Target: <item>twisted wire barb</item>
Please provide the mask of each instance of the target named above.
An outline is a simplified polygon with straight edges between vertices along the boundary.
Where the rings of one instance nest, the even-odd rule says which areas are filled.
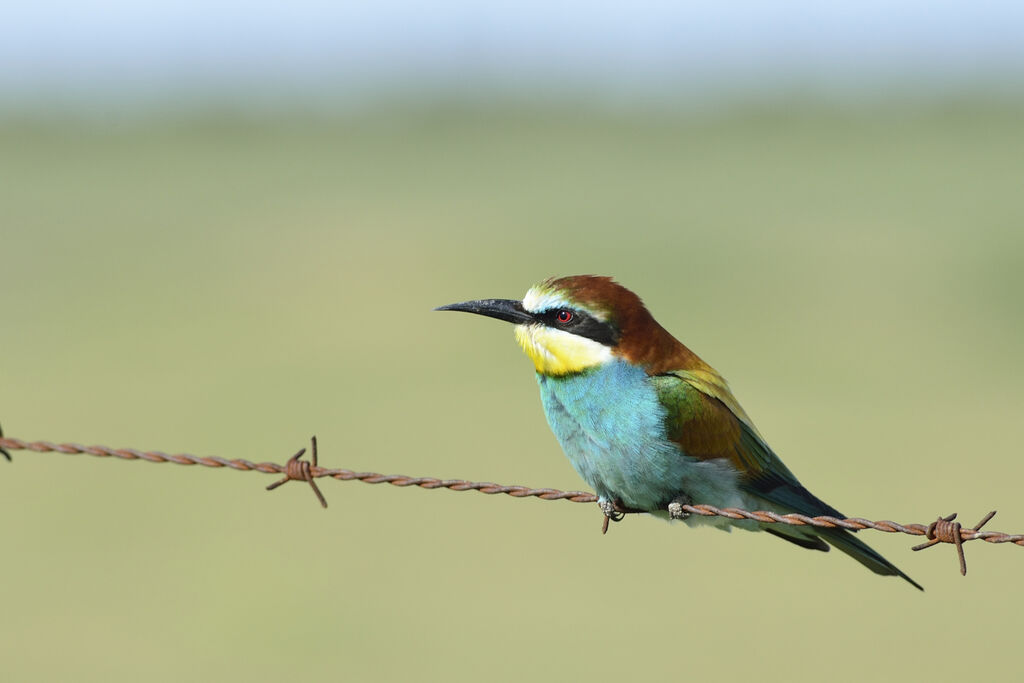
[[[186,454],[171,454],[127,448],[116,449],[104,446],[84,446],[73,443],[31,442],[5,437],[0,433],[0,453],[11,459],[6,449],[89,455],[150,462],[200,466],[286,475],[282,479],[268,486],[270,491],[290,481],[304,481],[309,483],[322,506],[326,508],[328,504],[314,481],[319,478],[331,478],[341,481],[359,481],[370,484],[384,483],[400,487],[416,487],[431,490],[475,491],[486,494],[504,494],[516,498],[534,497],[543,500],[564,500],[577,503],[593,503],[599,500],[593,493],[462,480],[362,472],[339,468],[326,468],[318,466],[316,438],[311,439],[312,462],[300,460],[307,450],[302,449],[289,459],[285,465],[269,462],[255,463],[248,460]],[[980,530],[996,512],[991,512],[973,528],[964,528],[954,520],[957,514],[939,518],[930,524],[901,524],[888,520],[873,521],[861,518],[837,518],[829,516],[808,516],[796,513],[782,514],[769,511],[749,511],[736,508],[720,508],[705,504],[686,504],[681,506],[682,512],[704,516],[718,516],[736,520],[751,520],[756,522],[853,530],[869,529],[889,533],[898,533],[926,537],[928,541],[913,548],[918,551],[942,542],[956,545],[962,574],[967,574],[962,544],[973,539],[995,544],[1013,544],[1024,548],[1024,535]],[[617,521],[626,513],[639,511],[620,509],[604,519],[606,525],[609,518]]]

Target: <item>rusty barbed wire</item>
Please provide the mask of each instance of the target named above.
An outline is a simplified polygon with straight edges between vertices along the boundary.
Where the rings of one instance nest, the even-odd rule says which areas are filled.
[[[339,468],[325,468],[318,465],[316,436],[311,439],[311,462],[301,460],[307,449],[301,449],[283,465],[271,462],[254,463],[248,460],[155,451],[64,443],[58,444],[46,441],[28,441],[6,437],[0,432],[0,451],[8,460],[12,459],[6,449],[69,454],[80,454],[157,463],[170,463],[286,475],[282,479],[266,487],[270,491],[290,481],[304,481],[309,483],[322,507],[327,508],[327,502],[314,481],[320,478],[330,478],[342,481],[359,481],[370,484],[388,484],[400,487],[416,487],[431,490],[475,491],[489,495],[502,494],[517,498],[535,497],[544,500],[563,500],[579,503],[595,503],[599,498],[593,493],[462,480],[362,472]],[[888,520],[874,521],[855,517],[842,519],[829,516],[808,516],[796,513],[782,514],[769,511],[749,511],[736,508],[720,508],[705,504],[688,504],[680,506],[684,512],[701,516],[718,516],[730,519],[824,528],[841,528],[854,531],[867,529],[925,537],[927,541],[912,548],[915,552],[944,542],[956,546],[962,575],[967,575],[963,544],[968,541],[979,540],[995,544],[1011,544],[1024,547],[1024,535],[980,530],[997,513],[993,510],[972,528],[965,528],[955,520],[956,513],[938,519],[930,524],[901,524]],[[614,516],[604,514],[603,527],[607,531],[608,521],[620,521],[625,514],[642,511],[616,508]]]
[[[490,482],[475,482],[457,479],[441,479],[433,477],[412,477],[404,475],[388,475],[372,472],[361,472],[340,468],[329,468],[310,466],[308,470],[310,478],[332,478],[342,481],[360,481],[371,484],[385,483],[400,487],[413,486],[426,489],[448,489],[458,491],[472,490],[487,494],[505,494],[516,498],[535,497],[545,500],[568,500],[572,502],[596,502],[597,498],[594,494],[580,491],[564,491],[547,488],[534,488],[517,485],[501,485]],[[72,443],[58,444],[46,441],[26,441],[18,439],[0,437],[0,448],[38,452],[55,452],[65,454],[81,454],[130,460],[143,460],[154,463],[169,463],[231,469],[239,471],[253,471],[270,474],[288,474],[288,466],[270,462],[255,463],[248,460],[186,454],[169,454],[159,451],[144,451],[128,448],[117,449],[98,445],[88,446]],[[302,474],[288,479],[306,480]]]
[[[328,507],[326,500],[316,484],[313,470],[318,467],[318,460],[317,441],[315,435],[311,439],[311,463],[300,459],[307,452],[305,448],[301,449],[287,461],[285,468],[285,478],[266,486],[266,490],[271,491],[290,481],[307,481],[324,509]]]

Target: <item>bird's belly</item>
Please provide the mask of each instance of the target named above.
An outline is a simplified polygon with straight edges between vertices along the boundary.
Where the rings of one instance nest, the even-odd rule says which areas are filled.
[[[652,511],[665,509],[674,498],[685,496],[696,502],[731,505],[739,503],[735,470],[726,461],[700,461],[687,455],[665,436],[665,413],[655,390],[642,370],[617,362],[588,373],[567,377],[548,377],[537,375],[547,419],[556,437],[577,472],[602,498],[615,500],[630,508]]]

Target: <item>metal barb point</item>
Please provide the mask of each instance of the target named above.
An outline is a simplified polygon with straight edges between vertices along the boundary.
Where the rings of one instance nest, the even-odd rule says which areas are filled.
[[[308,482],[323,508],[327,508],[328,504],[318,487],[311,469],[318,467],[318,456],[316,435],[311,438],[311,462],[299,460],[306,452],[305,448],[301,449],[287,461],[284,478],[267,486],[265,490],[273,490],[290,481],[304,481]]]
[[[953,543],[956,547],[959,560],[961,576],[966,576],[967,571],[963,543],[965,542],[962,525],[955,521],[958,513],[954,513],[945,517],[940,517],[929,525],[926,530],[925,535],[929,540],[912,548],[913,551],[923,550],[939,543]],[[991,511],[976,524],[969,532],[977,532],[996,515],[996,511]],[[965,540],[974,540],[974,536],[970,536]]]
[[[1,447],[0,448],[0,453],[6,458],[8,462],[13,462],[12,456],[10,455],[8,451]],[[1,427],[0,430],[0,438],[4,437],[3,436],[3,432]]]

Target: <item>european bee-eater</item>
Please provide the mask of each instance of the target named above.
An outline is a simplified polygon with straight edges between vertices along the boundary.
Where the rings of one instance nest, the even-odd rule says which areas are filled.
[[[700,523],[765,531],[808,549],[826,551],[833,545],[879,575],[898,575],[923,591],[922,587],[847,530],[762,524],[752,521],[686,515],[681,506],[694,502],[728,507],[843,518],[842,514],[809,492],[771,450],[718,373],[656,322],[638,296],[608,277],[586,275],[550,279],[529,289],[523,300],[489,299],[452,304],[436,309],[470,312],[514,323],[515,338],[533,362],[548,423],[578,474],[596,491],[601,508],[609,518],[622,509],[647,512],[693,524]]]

